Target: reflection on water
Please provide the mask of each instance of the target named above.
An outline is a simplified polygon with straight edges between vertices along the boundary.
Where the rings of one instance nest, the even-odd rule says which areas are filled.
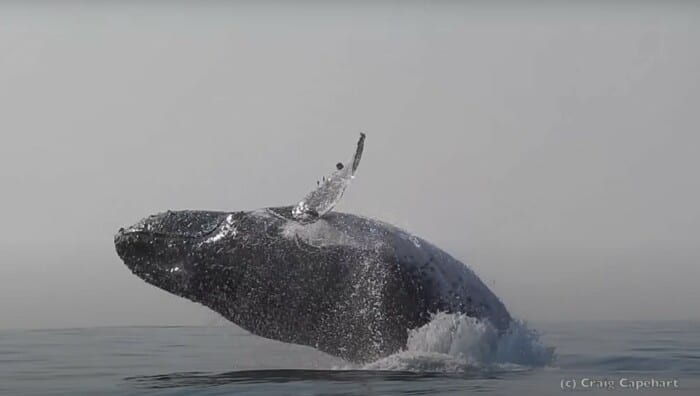
[[[508,373],[500,374],[476,370],[472,372],[455,374],[359,370],[305,370],[283,369],[281,370],[250,370],[219,373],[195,372],[182,372],[160,375],[128,377],[124,379],[130,388],[146,391],[173,391],[167,394],[179,394],[178,389],[194,394],[206,395],[223,394],[264,394],[355,395],[367,395],[390,394],[411,395],[452,394],[461,395],[465,392],[492,393],[503,386],[498,382],[512,374]],[[514,376],[523,375],[516,372]]]
[[[159,388],[220,385],[235,383],[281,383],[302,381],[355,382],[378,381],[422,381],[434,379],[499,379],[498,373],[480,370],[474,370],[473,372],[454,374],[405,372],[389,371],[349,370],[306,370],[285,369],[281,370],[257,370],[235,371],[223,373],[185,372],[159,375],[128,377],[124,380],[150,388]]]

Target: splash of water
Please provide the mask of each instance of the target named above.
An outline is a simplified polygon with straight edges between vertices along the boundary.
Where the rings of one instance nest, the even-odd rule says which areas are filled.
[[[506,333],[500,334],[489,322],[459,314],[436,313],[430,322],[419,328],[410,331],[405,350],[365,365],[362,369],[373,370],[393,370],[427,372],[463,372],[474,369],[491,368],[514,370],[543,366],[551,363],[554,357],[554,350],[542,344],[539,332],[528,328],[526,324],[520,321],[513,321]]]

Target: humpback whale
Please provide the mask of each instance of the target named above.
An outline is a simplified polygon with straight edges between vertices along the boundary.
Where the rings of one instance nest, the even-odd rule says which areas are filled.
[[[307,345],[353,362],[366,362],[391,354],[405,348],[409,330],[425,325],[436,312],[461,313],[487,321],[502,333],[508,331],[511,318],[506,308],[470,268],[426,240],[385,222],[332,210],[356,174],[364,146],[365,135],[361,134],[353,158],[347,163],[337,165],[335,171],[296,205],[235,212],[201,211],[169,211],[147,217],[132,226],[119,230],[115,237],[116,251],[129,269],[144,281],[171,293],[204,305],[253,334],[280,341]]]

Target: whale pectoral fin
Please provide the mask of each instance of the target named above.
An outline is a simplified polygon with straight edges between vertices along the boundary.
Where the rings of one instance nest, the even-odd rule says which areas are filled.
[[[336,165],[336,171],[328,178],[324,178],[322,182],[292,209],[292,216],[298,220],[313,220],[321,217],[332,210],[335,205],[339,202],[345,190],[354,176],[360,162],[364,146],[365,134],[361,132],[355,153],[351,161],[345,164],[340,163]]]
[[[364,147],[364,143],[366,135],[364,133],[360,133],[360,138],[358,141],[355,153],[353,157],[352,166],[352,174],[354,177],[354,174],[359,166],[359,165]]]

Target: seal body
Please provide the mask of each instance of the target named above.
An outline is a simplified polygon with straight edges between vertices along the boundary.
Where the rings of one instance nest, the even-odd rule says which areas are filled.
[[[253,334],[280,341],[308,345],[335,356],[358,362],[368,361],[391,354],[405,347],[409,330],[427,323],[435,312],[457,312],[487,320],[504,332],[512,319],[503,304],[474,273],[462,263],[428,242],[387,223],[349,214],[331,212],[311,222],[300,221],[292,215],[293,207],[278,207],[245,212],[173,211],[151,216],[115,235],[116,251],[131,271],[145,281],[171,293],[205,305]]]

